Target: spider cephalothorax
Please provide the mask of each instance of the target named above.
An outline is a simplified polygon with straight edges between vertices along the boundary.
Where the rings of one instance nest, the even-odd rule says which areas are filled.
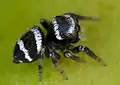
[[[76,47],[75,47],[70,44],[78,42],[80,40],[78,34],[80,30],[80,26],[78,22],[80,20],[99,20],[99,19],[91,17],[82,16],[72,13],[65,13],[65,14],[58,16],[55,17],[51,22],[47,22],[45,19],[41,19],[40,22],[42,25],[47,31],[47,33],[46,37],[40,28],[41,27],[35,26],[33,27],[20,38],[17,42],[15,46],[14,52],[14,56],[13,61],[15,63],[29,63],[34,61],[38,59],[42,60],[42,58],[43,54],[44,54],[51,59],[53,63],[57,69],[65,78],[66,79],[68,79],[64,72],[60,67],[58,61],[61,57],[59,54],[59,50],[60,51],[64,54],[65,57],[73,60],[77,62],[80,62],[80,57],[74,55],[70,53],[70,51],[74,53],[78,53],[82,51],[91,57],[95,60],[101,63],[105,66],[106,66],[105,62],[99,57],[95,55],[95,53],[91,51],[88,47],[80,45]],[[38,66],[38,67],[40,74],[40,81],[42,78],[41,76],[42,72],[42,67],[41,62],[42,64],[41,60],[40,63]]]
[[[67,14],[66,14],[62,16],[56,16],[55,19],[53,19],[51,23],[53,27],[52,27],[55,33],[57,39],[59,40],[63,40],[70,39],[68,40],[72,39],[76,39],[78,37],[78,33],[80,29],[80,27],[77,22],[78,21],[74,19],[71,15]]]

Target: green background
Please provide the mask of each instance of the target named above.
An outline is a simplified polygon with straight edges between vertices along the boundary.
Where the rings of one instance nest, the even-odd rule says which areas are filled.
[[[0,0],[0,85],[120,85],[120,31],[120,1],[118,0]],[[12,63],[12,58],[13,48],[16,41],[19,37],[31,27],[36,24],[40,24],[39,23],[40,18],[45,18],[49,20],[51,20],[55,15],[59,15],[64,13],[67,12],[72,12],[83,15],[90,16],[98,17],[102,20],[100,22],[82,21],[81,22],[83,32],[86,39],[85,41],[82,41],[76,44],[80,44],[85,45],[91,48],[96,54],[100,56],[107,62],[108,66],[109,67],[104,67],[104,66],[98,63],[83,53],[79,53],[78,55],[82,57],[86,62],[87,63],[77,63],[73,61],[69,60],[68,60],[63,57],[62,58],[60,62],[62,67],[65,71],[69,78],[68,82],[56,71],[51,62],[49,59],[44,58],[43,65],[43,81],[40,83],[38,79],[37,65],[36,63],[28,64],[21,64],[17,65]]]

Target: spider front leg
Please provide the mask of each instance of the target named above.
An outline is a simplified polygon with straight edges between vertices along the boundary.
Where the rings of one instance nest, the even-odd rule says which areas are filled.
[[[60,57],[60,55],[54,51],[49,54],[53,63],[55,67],[66,80],[68,80],[68,78],[65,74],[64,71],[60,66],[58,62],[58,59],[56,58]]]
[[[73,60],[77,62],[80,62],[80,57],[74,55],[67,51],[65,52],[63,52],[65,57]]]
[[[93,17],[83,16],[73,13],[66,13],[63,15],[70,15],[76,19],[79,20],[88,20],[99,21],[101,19]]]
[[[81,45],[78,46],[73,48],[72,51],[72,52],[77,53],[82,51],[83,52],[84,52],[92,58],[98,62],[102,63],[104,66],[108,66],[107,65],[100,57],[96,56],[96,54],[91,50],[87,47],[85,47]]]

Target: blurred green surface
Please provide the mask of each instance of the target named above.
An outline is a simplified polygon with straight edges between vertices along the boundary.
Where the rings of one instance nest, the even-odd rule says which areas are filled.
[[[118,0],[1,0],[0,3],[0,85],[120,85],[120,78],[119,80],[120,74],[120,27],[120,4],[119,6],[120,1]],[[38,77],[37,67],[36,63],[28,64],[22,64],[16,65],[12,63],[12,58],[13,48],[16,41],[19,37],[31,27],[36,24],[39,24],[39,19],[41,18],[45,18],[49,20],[50,20],[56,15],[57,15],[61,14],[67,12],[72,12],[77,13],[82,15],[98,17],[102,20],[100,22],[96,22],[82,21],[81,24],[83,26],[84,34],[87,39],[87,41],[78,43],[76,44],[80,44],[85,45],[91,48],[96,54],[100,56],[107,62],[108,66],[109,67],[104,67],[100,64],[93,60],[85,54],[81,53],[77,54],[86,60],[86,63],[78,63],[62,58],[60,62],[62,67],[65,71],[69,78],[69,80],[68,81],[64,80],[62,76],[55,70],[50,60],[46,59],[44,59],[43,64],[43,79],[42,83],[39,82]]]

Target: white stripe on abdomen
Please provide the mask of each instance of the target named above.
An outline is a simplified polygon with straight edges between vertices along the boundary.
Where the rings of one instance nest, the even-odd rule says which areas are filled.
[[[42,44],[42,38],[41,34],[38,29],[33,28],[33,29],[30,30],[33,32],[33,33],[35,37],[37,48],[37,52],[38,54],[41,50]]]
[[[18,40],[18,44],[21,51],[23,51],[23,52],[25,55],[25,59],[29,60],[27,61],[32,61],[33,60],[29,55],[28,50],[26,49],[22,40]]]

